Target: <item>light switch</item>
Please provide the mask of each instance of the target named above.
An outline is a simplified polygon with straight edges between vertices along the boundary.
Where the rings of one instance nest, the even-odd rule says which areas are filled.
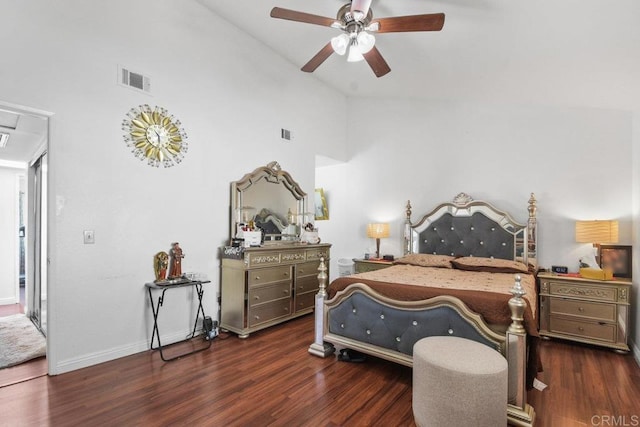
[[[85,230],[84,233],[84,244],[93,244],[95,243],[95,239],[94,230]]]

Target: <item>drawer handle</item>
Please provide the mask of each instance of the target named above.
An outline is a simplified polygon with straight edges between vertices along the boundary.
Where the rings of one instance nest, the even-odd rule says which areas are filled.
[[[584,312],[585,309],[582,307],[578,307],[578,311],[580,312]]]
[[[287,289],[284,289],[283,292],[286,296],[288,293],[289,293]]]
[[[578,329],[580,332],[584,332],[584,328],[582,327],[578,327]]]
[[[255,280],[260,280],[260,276],[255,276]]]
[[[260,320],[260,317],[256,315],[255,317],[254,315],[255,320]]]
[[[290,310],[286,307],[282,308],[284,309],[284,312],[288,312]]]
[[[254,298],[255,300],[259,300],[260,298],[257,294]]]
[[[284,275],[284,277],[288,277],[288,273],[286,272],[282,275]]]

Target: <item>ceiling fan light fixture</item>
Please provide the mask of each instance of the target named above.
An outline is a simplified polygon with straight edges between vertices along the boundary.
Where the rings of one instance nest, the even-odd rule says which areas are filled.
[[[357,37],[357,46],[361,54],[367,53],[374,47],[375,43],[375,37],[371,34],[361,30]]]
[[[350,45],[349,48],[349,52],[347,57],[347,61],[350,62],[357,62],[365,60],[357,44],[357,42],[355,38]]]
[[[344,55],[349,45],[350,39],[347,34],[341,34],[331,39],[331,45],[335,53],[339,55]]]

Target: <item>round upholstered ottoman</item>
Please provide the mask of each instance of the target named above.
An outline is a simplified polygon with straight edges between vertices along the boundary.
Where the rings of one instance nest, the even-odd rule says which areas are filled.
[[[416,423],[419,427],[436,426],[450,427],[457,426],[479,426],[494,427],[507,426],[508,373],[507,360],[497,351],[485,345],[468,339],[446,336],[436,336],[420,339],[413,347],[413,411]]]

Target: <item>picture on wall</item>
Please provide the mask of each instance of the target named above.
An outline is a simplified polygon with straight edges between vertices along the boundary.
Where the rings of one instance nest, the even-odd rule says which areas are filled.
[[[614,277],[627,278],[631,279],[632,275],[632,246],[616,245],[600,245],[600,264],[601,268],[607,268],[612,270]]]
[[[315,197],[314,201],[315,209],[315,220],[329,220],[329,214],[326,199],[322,188],[315,188]]]

